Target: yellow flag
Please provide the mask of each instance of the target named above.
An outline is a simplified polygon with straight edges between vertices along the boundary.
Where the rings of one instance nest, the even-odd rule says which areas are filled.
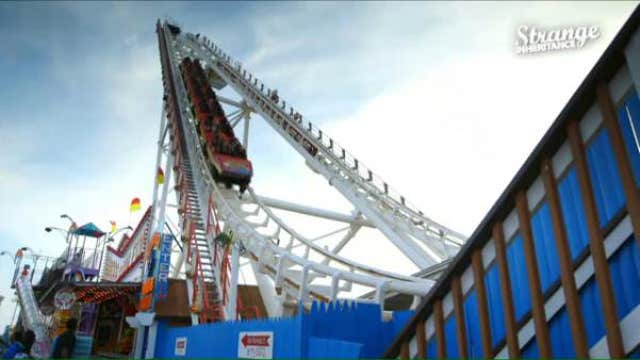
[[[141,206],[140,201],[140,199],[136,197],[137,198],[132,199],[130,207],[130,212],[134,212],[140,210]]]
[[[165,179],[163,170],[159,167],[157,170],[156,180],[158,184],[163,184]]]

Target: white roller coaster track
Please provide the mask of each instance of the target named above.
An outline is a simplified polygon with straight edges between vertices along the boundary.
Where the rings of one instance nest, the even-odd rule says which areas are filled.
[[[184,144],[191,168],[191,174],[199,206],[199,223],[204,224],[213,215],[208,205],[209,198],[214,198],[215,216],[239,239],[245,256],[253,261],[258,272],[257,277],[267,274],[273,281],[274,287],[293,299],[306,303],[312,298],[327,300],[339,298],[351,291],[351,285],[355,284],[375,290],[373,302],[382,303],[387,292],[421,296],[427,293],[435,281],[396,274],[356,262],[331,252],[298,233],[276,216],[251,189],[242,196],[236,191],[218,186],[211,177],[207,160],[203,154],[187,94],[180,75],[179,64],[184,57],[197,58],[235,90],[254,111],[259,114],[302,156],[313,170],[322,175],[355,206],[368,222],[378,229],[421,269],[440,263],[454,255],[464,241],[464,236],[429,219],[394,191],[335,142],[309,123],[305,126],[301,119],[294,120],[293,109],[287,115],[284,103],[271,100],[265,92],[265,87],[239,66],[232,66],[230,57],[208,40],[186,33],[173,35],[165,22],[161,27],[164,37],[177,98],[180,126],[184,134]],[[215,247],[212,232],[207,232],[206,236],[210,254],[220,250]],[[231,300],[225,309],[226,318],[235,317],[235,305]],[[317,154],[311,155],[302,144],[302,140],[318,148]],[[220,285],[221,271],[218,266],[213,269],[216,283]],[[312,284],[319,278],[330,278],[330,285]],[[297,255],[292,249],[303,247],[303,255]],[[293,137],[287,128],[296,130]]]

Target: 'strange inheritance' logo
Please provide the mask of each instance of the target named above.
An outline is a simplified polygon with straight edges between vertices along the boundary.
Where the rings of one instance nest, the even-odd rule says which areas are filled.
[[[596,39],[600,36],[600,32],[597,26],[588,26],[569,27],[551,30],[542,30],[532,26],[522,25],[517,30],[516,53],[524,55],[558,50],[577,49],[582,48],[588,41]]]

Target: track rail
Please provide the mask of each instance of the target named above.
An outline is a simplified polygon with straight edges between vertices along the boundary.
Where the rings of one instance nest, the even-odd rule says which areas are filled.
[[[355,284],[375,289],[377,301],[382,302],[387,291],[391,291],[419,296],[425,295],[432,285],[434,281],[405,276],[375,269],[329,253],[293,231],[257,201],[255,196],[251,196],[252,203],[258,206],[267,216],[268,221],[274,222],[297,242],[330,259],[329,264],[312,260],[307,257],[294,254],[290,246],[284,247],[272,236],[261,234],[240,209],[244,202],[235,191],[219,187],[213,180],[209,171],[208,163],[201,148],[196,129],[196,122],[189,110],[189,102],[182,79],[178,76],[178,65],[185,56],[192,56],[206,62],[206,59],[185,51],[179,37],[172,36],[166,24],[161,28],[167,39],[167,51],[170,63],[173,68],[173,79],[175,84],[177,109],[183,132],[183,144],[189,157],[194,188],[201,206],[201,218],[207,220],[213,210],[205,205],[209,198],[214,199],[216,218],[222,221],[224,228],[232,230],[235,238],[240,239],[246,256],[259,264],[259,268],[273,280],[277,289],[281,288],[288,294],[299,300],[306,302],[313,298],[325,300],[338,298],[340,293],[349,289],[351,284]],[[324,288],[312,284],[314,279],[331,277],[331,286]],[[216,252],[212,232],[207,232],[207,238],[212,254]],[[221,284],[219,266],[214,269],[217,284]],[[350,285],[341,287],[341,283]]]
[[[259,114],[304,157],[310,167],[325,177],[370,220],[412,260],[421,268],[433,265],[453,256],[464,242],[465,236],[430,219],[410,203],[336,142],[311,123],[305,121],[292,107],[286,112],[286,103],[280,99],[273,98],[272,93],[256,78],[245,70],[215,44],[204,37],[198,38],[188,33],[176,39],[181,50],[190,55],[200,58],[251,105],[253,110]],[[427,249],[415,245],[415,238]],[[417,254],[426,253],[422,258]]]

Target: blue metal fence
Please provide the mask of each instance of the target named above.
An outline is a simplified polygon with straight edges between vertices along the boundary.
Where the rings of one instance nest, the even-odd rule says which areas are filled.
[[[254,331],[264,331],[273,332],[273,358],[369,358],[380,357],[412,315],[412,311],[395,312],[391,320],[383,322],[379,306],[371,304],[349,304],[345,302],[335,302],[328,304],[315,303],[307,314],[302,311],[295,317],[286,318],[214,323],[188,327],[169,327],[167,323],[161,321],[158,328],[155,357],[160,358],[168,358],[179,357],[176,353],[176,339],[187,338],[185,357],[198,358],[238,358],[239,332]]]

